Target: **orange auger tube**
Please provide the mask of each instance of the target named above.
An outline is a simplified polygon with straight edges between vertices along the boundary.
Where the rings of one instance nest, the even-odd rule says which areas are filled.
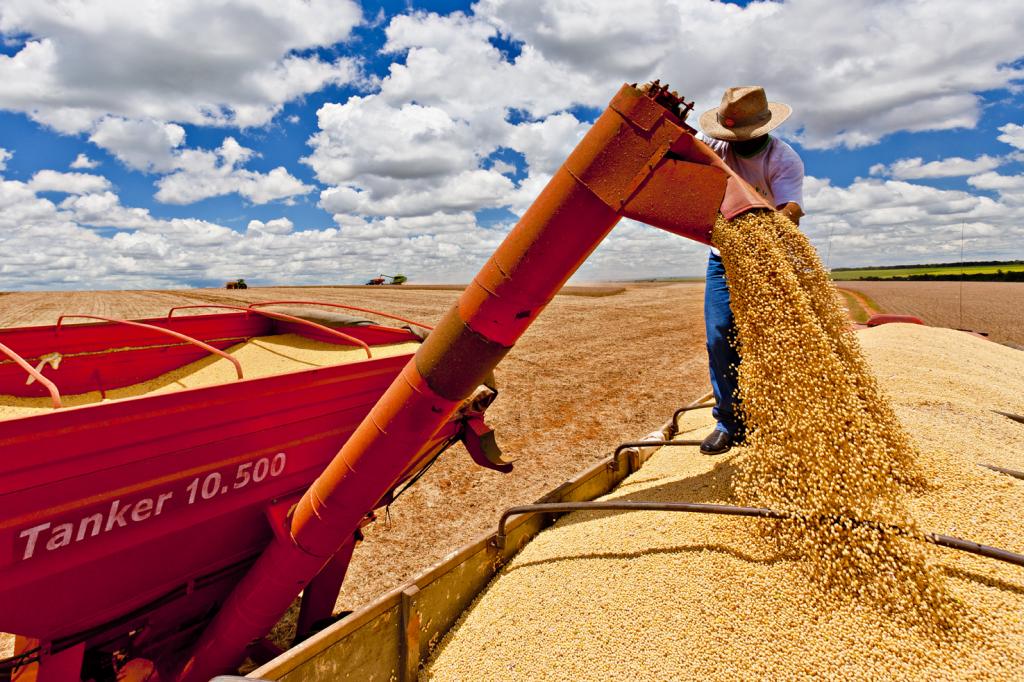
[[[181,682],[203,682],[238,665],[249,642],[266,634],[295,597],[357,528],[360,521],[394,486],[413,459],[504,356],[562,286],[625,214],[707,244],[716,213],[726,204],[730,213],[766,206],[742,181],[739,186],[710,149],[696,141],[677,113],[682,102],[660,87],[646,93],[626,84],[554,177],[321,475],[306,492],[292,514],[288,533],[280,533],[235,589],[203,634],[177,679]]]

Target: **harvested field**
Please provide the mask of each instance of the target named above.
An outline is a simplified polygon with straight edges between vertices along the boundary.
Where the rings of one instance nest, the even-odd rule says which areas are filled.
[[[190,292],[152,291],[98,291],[94,292],[11,292],[0,297],[0,327],[13,327],[55,324],[59,315],[75,313],[131,319],[163,315],[172,306],[202,303],[203,299],[193,298]]]
[[[953,328],[964,328],[987,333],[993,341],[1016,344],[1019,348],[1024,346],[1024,284],[996,282],[956,282],[837,282],[840,288],[863,293],[875,302],[883,312],[916,315],[930,325]],[[960,287],[963,291],[962,323],[960,313]]]
[[[878,305],[867,296],[861,292],[843,288],[837,288],[837,291],[840,296],[840,302],[847,311],[848,315],[852,321],[861,324],[866,323],[871,316],[880,312]]]
[[[439,647],[422,677],[429,680],[784,679],[1019,679],[1024,662],[1024,571],[1019,567],[923,544],[929,564],[943,575],[948,591],[963,604],[966,626],[958,632],[911,627],[857,603],[822,603],[821,593],[797,577],[800,562],[753,540],[759,520],[661,512],[602,513],[569,514],[526,546],[497,577]],[[1019,552],[1024,551],[1024,483],[977,466],[979,460],[1024,470],[1024,427],[989,413],[992,407],[1024,412],[1024,397],[1012,388],[1024,384],[1024,353],[959,332],[911,325],[888,325],[858,333],[870,364],[919,450],[929,485],[909,496],[909,509],[922,529],[952,534]],[[658,501],[734,502],[733,477],[746,459],[757,455],[745,447],[719,458],[699,457],[689,448],[665,448],[607,498]],[[699,437],[713,426],[705,412],[687,414],[680,439]]]
[[[587,284],[583,285],[566,285],[559,291],[559,295],[595,297],[615,295],[626,290],[624,286],[612,284]],[[402,284],[401,290],[454,291],[460,292],[465,288],[465,284]],[[364,290],[364,285],[351,285],[329,286],[325,285],[316,287],[276,287],[281,290],[294,289],[325,289],[348,290]],[[397,287],[392,285],[382,285],[382,288],[392,289]]]
[[[452,449],[369,530],[367,540],[358,548],[337,608],[349,610],[402,583],[414,573],[493,526],[502,508],[530,501],[613,450],[618,443],[647,432],[665,420],[674,408],[705,393],[708,385],[702,311],[703,285],[624,285],[620,294],[600,296],[558,296],[497,369],[500,397],[487,413],[507,457],[516,460],[516,469],[506,476],[475,466],[460,445]],[[453,290],[414,290],[403,287],[295,288],[145,292],[13,293],[0,298],[0,326],[53,324],[58,314],[72,312],[127,317],[162,315],[171,306],[206,302],[231,305],[272,299],[319,300],[375,308],[433,324],[458,297]]]

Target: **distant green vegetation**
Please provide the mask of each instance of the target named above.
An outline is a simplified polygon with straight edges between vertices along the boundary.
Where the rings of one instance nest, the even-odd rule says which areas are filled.
[[[851,292],[841,289],[836,289],[842,298],[845,306],[854,322],[863,324],[867,322],[869,316],[868,312],[861,303],[859,299]]]
[[[1024,281],[1024,261],[988,261],[986,262],[969,262],[962,264],[926,264],[893,266],[882,268],[836,268],[831,271],[832,279],[839,281],[862,280],[922,281],[953,280],[965,279],[971,281]]]

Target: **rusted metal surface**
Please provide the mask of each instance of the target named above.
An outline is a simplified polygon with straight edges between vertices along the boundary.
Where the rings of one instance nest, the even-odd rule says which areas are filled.
[[[399,617],[400,632],[399,649],[398,678],[399,682],[417,682],[421,643],[420,641],[421,617],[415,606],[415,600],[421,590],[415,585],[410,585],[402,590],[400,598]]]
[[[726,185],[720,211],[725,218],[730,220],[747,211],[756,210],[775,210],[774,206],[770,205],[751,185],[745,181],[733,170],[708,146],[691,135],[679,136],[670,151],[669,158],[681,160],[712,167],[725,174]],[[662,228],[686,237],[690,234],[666,227]]]
[[[428,338],[431,345],[416,355],[416,369],[433,391],[440,395],[458,401],[484,382],[493,369],[511,348],[496,342],[477,332],[461,319],[456,309],[451,309],[441,320]]]
[[[630,197],[622,209],[624,216],[705,243],[710,243],[710,232],[724,199],[729,177],[721,168],[668,158],[661,155],[649,176],[644,176],[644,181]]]

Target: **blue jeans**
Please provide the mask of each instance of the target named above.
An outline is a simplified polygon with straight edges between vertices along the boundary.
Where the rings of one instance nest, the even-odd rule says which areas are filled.
[[[711,383],[716,401],[713,415],[717,421],[717,429],[735,437],[743,434],[743,428],[736,410],[738,381],[737,370],[740,360],[739,354],[731,342],[735,339],[736,332],[724,267],[720,256],[710,253],[708,262],[706,280],[704,311]]]

